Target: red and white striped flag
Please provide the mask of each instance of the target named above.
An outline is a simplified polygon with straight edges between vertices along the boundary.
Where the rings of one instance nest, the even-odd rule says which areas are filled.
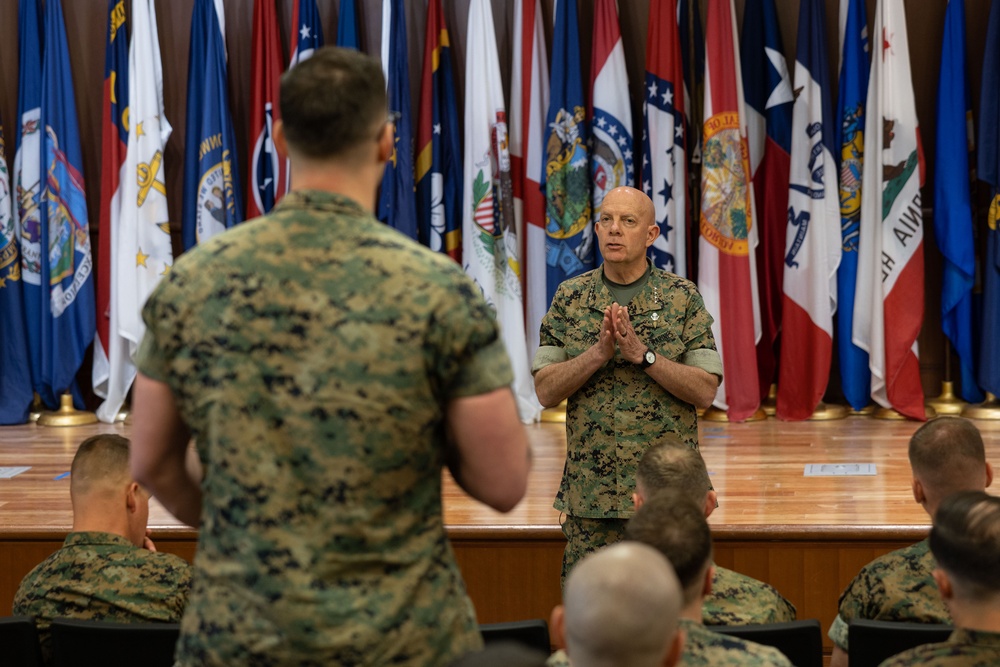
[[[726,410],[730,421],[742,421],[754,415],[760,403],[755,344],[760,335],[759,309],[754,251],[756,244],[755,217],[740,66],[737,56],[735,16],[732,0],[709,0],[706,25],[706,62],[704,110],[704,130],[698,282],[706,307],[714,317],[713,332],[723,363],[724,376],[714,404]]]
[[[549,104],[549,83],[544,30],[540,0],[515,0],[515,19],[511,98],[510,148],[517,236],[522,240],[523,278],[528,359],[532,358],[538,347],[540,323],[549,306],[547,295],[546,273],[545,194],[540,185],[545,160],[544,143],[546,114]]]
[[[877,0],[873,35],[878,36],[873,53],[867,99],[863,179],[857,285],[852,336],[855,344],[869,352],[872,398],[879,404],[914,419],[926,419],[918,356],[917,339],[922,325],[924,301],[923,226],[920,188],[923,181],[923,164],[911,74],[903,0]]]

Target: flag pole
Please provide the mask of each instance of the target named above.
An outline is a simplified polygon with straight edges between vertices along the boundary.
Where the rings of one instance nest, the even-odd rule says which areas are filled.
[[[944,378],[941,384],[941,394],[936,397],[926,401],[926,405],[940,415],[961,415],[967,403],[955,396],[951,374],[951,354],[952,350],[950,342],[946,335],[944,342]]]
[[[74,408],[72,395],[68,392],[61,395],[61,403],[58,410],[42,412],[37,421],[38,426],[46,426],[61,427],[87,425],[97,423],[98,420],[95,413],[88,411],[79,411]]]

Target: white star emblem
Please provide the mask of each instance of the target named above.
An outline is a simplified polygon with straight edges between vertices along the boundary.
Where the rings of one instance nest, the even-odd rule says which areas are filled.
[[[626,150],[624,154],[625,161],[626,160],[631,160],[633,155],[632,151],[630,150]]]
[[[441,135],[441,125],[442,124],[438,123],[433,125],[433,133],[437,135]]]
[[[305,40],[311,38],[311,30],[307,25],[303,24],[299,32],[301,39]]]
[[[671,105],[673,100],[673,95],[672,90],[668,89],[662,94],[663,101],[665,105]]]
[[[606,122],[605,118],[602,116],[597,119],[597,125],[601,128],[603,129],[607,123]]]
[[[658,93],[658,85],[654,82],[650,84],[648,89],[651,98],[655,98]]]
[[[616,135],[617,133],[617,129],[613,124],[608,131],[609,133],[612,137]]]

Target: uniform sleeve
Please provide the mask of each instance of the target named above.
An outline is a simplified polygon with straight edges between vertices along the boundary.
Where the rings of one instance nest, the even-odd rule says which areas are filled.
[[[870,600],[870,587],[868,579],[868,568],[866,565],[840,596],[838,607],[838,615],[831,626],[828,635],[833,642],[843,650],[848,651],[848,627],[851,620],[857,618],[869,618],[866,610]]]
[[[539,347],[535,354],[532,364],[531,371],[533,375],[546,366],[568,360],[569,356],[565,350],[567,329],[570,325],[566,310],[568,294],[561,284],[555,294],[549,309],[542,320],[539,333]]]
[[[136,366],[138,371],[151,378],[169,385],[174,355],[177,347],[176,326],[183,316],[173,300],[178,291],[177,283],[181,280],[176,269],[157,285],[142,309],[142,318],[147,328],[136,354]]]
[[[713,318],[705,307],[704,302],[700,294],[696,290],[689,299],[682,338],[687,351],[706,349],[713,351],[717,350],[712,330]]]

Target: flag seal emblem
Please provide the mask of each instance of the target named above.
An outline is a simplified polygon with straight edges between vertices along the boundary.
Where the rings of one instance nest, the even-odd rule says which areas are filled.
[[[705,123],[703,158],[704,164],[702,191],[702,211],[700,229],[704,238],[721,252],[731,255],[744,256],[748,254],[748,234],[751,223],[748,206],[749,163],[746,144],[741,135],[738,114],[726,112],[714,116]]]

